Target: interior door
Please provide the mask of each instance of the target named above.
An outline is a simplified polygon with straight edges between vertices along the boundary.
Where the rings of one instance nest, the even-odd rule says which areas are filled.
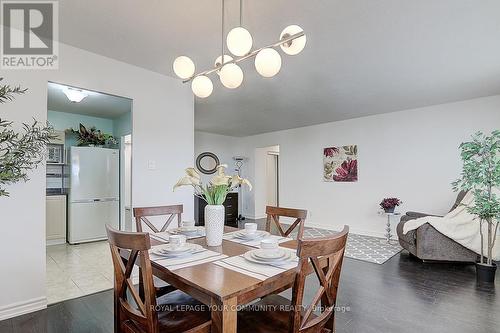
[[[274,154],[267,154],[266,167],[266,177],[267,199],[267,205],[272,206],[279,206],[278,195],[278,155]]]

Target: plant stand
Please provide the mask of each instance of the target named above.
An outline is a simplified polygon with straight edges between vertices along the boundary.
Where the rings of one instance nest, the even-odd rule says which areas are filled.
[[[381,243],[385,244],[394,245],[398,244],[398,240],[392,239],[393,236],[391,230],[391,218],[394,216],[398,216],[402,214],[395,212],[391,213],[381,212],[381,214],[386,215],[387,219],[385,230],[385,235],[383,236],[387,237],[383,240],[381,240]]]

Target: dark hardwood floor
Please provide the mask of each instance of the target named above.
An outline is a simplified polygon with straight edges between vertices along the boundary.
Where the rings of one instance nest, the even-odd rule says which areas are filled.
[[[485,333],[500,332],[500,303],[492,286],[482,287],[476,285],[474,265],[436,264],[423,263],[409,256],[407,252],[403,251],[382,265],[373,264],[346,258],[341,279],[341,286],[339,296],[339,307],[345,307],[345,312],[337,312],[337,332],[354,333],[388,332],[401,333],[449,333]],[[96,333],[113,331],[113,312],[112,291],[105,292],[67,301],[50,306],[45,310],[0,322],[0,333],[46,333]],[[317,284],[313,281],[308,281],[307,293],[310,298]]]

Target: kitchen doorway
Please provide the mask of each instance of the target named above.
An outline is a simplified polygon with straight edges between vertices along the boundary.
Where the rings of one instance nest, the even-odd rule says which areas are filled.
[[[120,183],[121,199],[122,197],[121,204],[120,230],[129,231],[133,231],[133,219],[131,195],[132,195],[132,146],[132,135],[130,134],[121,137],[120,158],[120,176],[121,180]]]
[[[131,205],[132,117],[132,100],[127,98],[58,83],[48,82],[47,119],[56,132],[56,138],[48,146],[46,207],[46,239],[47,299],[49,304],[113,288],[113,268],[106,234],[105,225],[110,225],[117,229],[124,228],[126,218],[125,209]]]
[[[280,145],[271,145],[273,146],[259,147],[255,149],[255,159],[254,190],[253,188],[254,198],[255,215],[254,219],[258,220],[266,218],[266,206],[279,206],[280,202],[279,193],[280,195],[279,172],[280,164],[279,166]]]
[[[279,150],[275,150],[273,151],[268,151],[266,161],[266,179],[267,201],[267,205],[272,206],[279,207]]]

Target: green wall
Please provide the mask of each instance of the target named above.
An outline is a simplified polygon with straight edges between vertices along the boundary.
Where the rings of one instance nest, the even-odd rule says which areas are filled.
[[[48,121],[56,130],[61,131],[71,128],[78,130],[80,122],[86,127],[90,128],[94,126],[98,129],[107,134],[113,134],[119,141],[122,135],[131,134],[132,130],[131,116],[131,112],[127,113],[116,119],[109,119],[78,114],[48,110]],[[76,145],[76,139],[69,136],[67,136],[66,145],[71,146]]]
[[[86,127],[89,128],[93,126],[105,133],[112,134],[113,132],[113,120],[109,119],[94,117],[78,114],[68,113],[48,110],[48,121],[56,130],[63,131],[69,128],[72,128],[78,130],[80,122]]]
[[[113,120],[113,135],[118,138],[122,136],[127,135],[132,133],[132,121],[131,112],[128,112],[120,117]]]

